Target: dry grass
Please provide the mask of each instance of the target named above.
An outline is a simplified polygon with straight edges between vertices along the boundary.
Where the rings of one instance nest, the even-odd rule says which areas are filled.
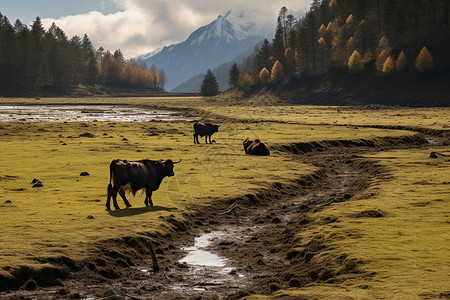
[[[6,276],[18,266],[27,265],[37,268],[44,267],[36,261],[41,257],[66,255],[76,259],[88,256],[93,242],[121,236],[168,230],[170,225],[163,223],[159,217],[173,214],[177,219],[193,205],[204,205],[253,192],[277,182],[289,184],[294,179],[313,172],[315,168],[300,163],[287,154],[275,151],[270,157],[251,157],[243,155],[242,140],[248,137],[259,137],[270,145],[336,139],[352,139],[411,134],[411,132],[374,129],[351,126],[331,126],[335,124],[420,126],[440,129],[449,127],[450,112],[448,108],[378,110],[340,109],[335,107],[293,106],[218,106],[199,98],[104,98],[58,99],[41,99],[39,103],[66,103],[152,105],[201,109],[206,112],[237,118],[298,123],[290,124],[268,122],[252,123],[223,123],[220,132],[212,137],[218,142],[211,145],[194,145],[192,139],[192,124],[155,122],[151,123],[0,123],[0,130],[0,220],[0,272]],[[447,285],[450,263],[448,259],[448,159],[428,159],[429,151],[404,150],[377,154],[369,158],[381,161],[390,171],[393,177],[374,182],[369,190],[347,202],[334,204],[313,217],[318,220],[314,231],[298,232],[303,244],[296,245],[301,248],[319,232],[324,235],[333,249],[317,259],[344,253],[350,258],[361,262],[365,270],[377,272],[369,282],[347,280],[338,285],[313,285],[305,288],[278,291],[273,297],[285,295],[308,299],[352,299],[437,297],[448,289]],[[144,208],[144,195],[138,194],[130,199],[133,208],[109,212],[105,211],[106,186],[109,180],[109,162],[115,158],[138,159],[183,158],[183,163],[176,165],[174,178],[165,179],[159,190],[154,193],[154,207]],[[355,213],[369,209],[379,209],[387,214],[382,218],[355,218]],[[0,104],[13,103],[35,104],[35,99],[0,99]],[[45,185],[41,188],[31,188],[30,181],[38,177]],[[326,225],[319,221],[330,216],[336,217],[340,222]],[[79,137],[83,132],[93,133],[95,138]],[[79,177],[81,171],[88,171],[91,176]],[[356,234],[357,238],[350,237],[348,233]],[[298,125],[302,124],[329,124],[325,125]],[[96,219],[86,219],[90,214]]]
[[[297,236],[301,242],[296,246],[300,250],[320,234],[326,242],[329,250],[312,259],[311,263],[325,262],[345,254],[348,260],[358,261],[362,271],[373,276],[363,281],[358,277],[341,277],[342,284],[314,284],[305,288],[279,291],[272,297],[288,295],[304,299],[407,299],[436,298],[449,293],[448,277],[450,273],[448,208],[450,203],[449,190],[450,178],[449,174],[450,160],[447,158],[429,159],[430,150],[400,150],[380,153],[368,157],[378,161],[389,170],[390,176],[375,181],[368,190],[346,202],[334,204],[312,216],[312,229],[299,232]],[[362,217],[362,213],[371,210],[380,211],[385,217]],[[334,223],[323,222],[326,218],[337,219]]]

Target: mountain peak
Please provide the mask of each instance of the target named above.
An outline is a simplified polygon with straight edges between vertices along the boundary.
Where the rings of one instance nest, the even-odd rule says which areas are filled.
[[[224,16],[220,15],[214,20],[208,24],[197,29],[183,42],[166,47],[157,53],[152,55],[147,54],[140,56],[146,61],[148,66],[154,64],[159,69],[163,69],[166,73],[168,80],[166,87],[169,90],[184,82],[195,75],[203,72],[208,68],[212,69],[224,63],[237,60],[236,58],[248,55],[252,52],[256,44],[268,36],[262,33],[259,26],[249,17],[252,15],[245,12],[232,12],[230,9]]]

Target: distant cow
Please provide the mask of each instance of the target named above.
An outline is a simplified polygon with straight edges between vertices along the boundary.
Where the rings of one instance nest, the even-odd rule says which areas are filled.
[[[193,127],[194,127],[194,143],[200,144],[199,143],[198,136],[202,137],[205,136],[205,143],[208,143],[208,135],[209,137],[209,141],[211,144],[211,135],[218,131],[219,126],[221,125],[214,125],[210,123],[200,123],[196,122]]]
[[[181,160],[174,162],[169,159],[165,161],[161,159],[157,161],[146,159],[135,161],[131,161],[116,159],[111,162],[110,167],[110,182],[107,189],[107,197],[106,208],[110,211],[110,199],[113,198],[113,204],[115,209],[120,209],[117,203],[117,193],[121,196],[126,206],[131,208],[131,205],[125,197],[125,190],[130,190],[134,196],[137,190],[146,189],[145,205],[154,205],[151,199],[152,193],[158,189],[163,179],[167,176],[173,176],[174,174],[173,168],[175,163],[181,162]]]
[[[247,138],[243,143],[245,152],[246,154],[263,156],[270,155],[270,152],[266,145],[258,139],[251,139]]]

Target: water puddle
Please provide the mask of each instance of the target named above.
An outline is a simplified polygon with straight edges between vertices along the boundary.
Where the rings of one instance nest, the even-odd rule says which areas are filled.
[[[213,233],[208,233],[196,238],[195,239],[194,246],[190,247],[183,248],[184,251],[188,251],[188,254],[178,262],[182,263],[186,263],[192,265],[202,266],[219,267],[224,267],[226,264],[226,259],[222,258],[206,249],[211,245],[214,239],[224,235],[224,232],[211,232]]]
[[[0,107],[0,120],[6,122],[16,121],[39,122],[43,121],[58,122],[81,121],[90,122],[95,121],[124,122],[171,121],[189,121],[195,118],[185,116],[178,112],[140,108],[109,105],[24,105],[8,106],[4,105]]]

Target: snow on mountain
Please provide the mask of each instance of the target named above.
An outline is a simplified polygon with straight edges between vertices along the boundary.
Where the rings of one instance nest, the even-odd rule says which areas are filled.
[[[201,73],[205,73],[208,68],[212,69],[224,63],[229,62],[249,54],[253,51],[256,44],[265,38],[271,39],[273,37],[274,27],[267,24],[257,25],[251,18],[252,11],[241,11],[236,13],[229,11],[223,16],[219,15],[216,19],[209,24],[201,27],[196,30],[183,42],[164,47],[159,51],[153,52],[136,57],[145,60],[148,66],[154,65],[159,69],[163,69],[167,76],[167,81],[166,87],[169,91],[192,77]]]

